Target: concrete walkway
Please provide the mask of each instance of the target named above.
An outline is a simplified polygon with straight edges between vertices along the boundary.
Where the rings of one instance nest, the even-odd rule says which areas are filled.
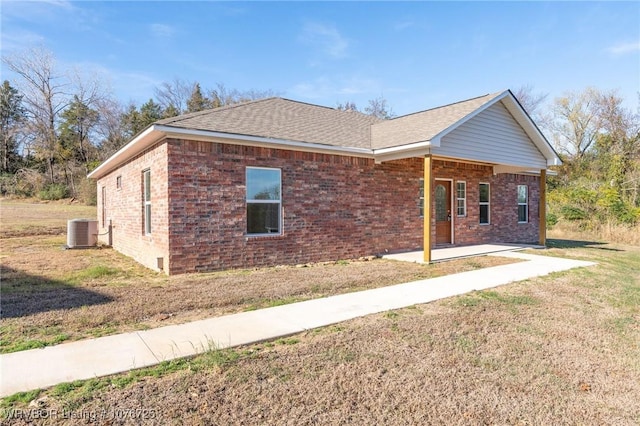
[[[0,355],[0,398],[18,392],[49,387],[60,383],[109,375],[156,364],[166,360],[193,355],[214,348],[224,348],[248,344],[289,335],[367,315],[433,301],[477,290],[481,290],[573,268],[591,266],[590,262],[512,252],[501,252],[495,256],[516,258],[527,261],[359,292],[334,296],[297,303],[148,330],[74,342],[38,349]]]

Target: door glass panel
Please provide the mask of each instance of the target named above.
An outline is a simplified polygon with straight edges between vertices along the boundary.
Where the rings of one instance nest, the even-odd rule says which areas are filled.
[[[444,185],[437,185],[435,190],[436,208],[436,221],[446,221],[448,216],[447,207],[447,200],[446,189]]]

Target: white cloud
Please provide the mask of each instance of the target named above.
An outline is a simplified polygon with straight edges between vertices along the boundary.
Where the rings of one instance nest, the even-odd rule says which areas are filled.
[[[640,40],[635,42],[625,43],[619,43],[608,48],[607,49],[608,52],[614,55],[622,55],[626,54],[640,51]]]
[[[150,25],[150,30],[153,36],[157,37],[166,38],[173,36],[176,33],[175,28],[165,24],[155,23]]]
[[[44,45],[46,41],[45,37],[37,33],[30,31],[18,29],[19,30],[7,31],[2,31],[0,41],[0,50],[4,55],[8,52],[12,52],[24,50],[31,47],[39,45]]]
[[[24,20],[28,22],[54,21],[60,18],[60,13],[75,13],[79,11],[68,1],[47,0],[45,1],[2,1],[2,13],[4,18]]]
[[[403,20],[405,21],[400,21],[395,23],[393,26],[394,30],[399,31],[401,31],[411,27],[415,25],[415,22],[411,20]]]
[[[320,48],[322,52],[333,58],[338,59],[348,56],[349,41],[333,26],[324,25],[319,23],[308,23],[304,25],[303,32],[301,37],[302,41],[313,46]]]
[[[355,75],[347,76],[322,76],[310,81],[301,82],[293,86],[286,92],[294,98],[298,98],[307,99],[318,102],[332,103],[338,101],[360,101],[360,98],[373,98],[379,95],[382,90],[382,86],[378,80],[360,75]]]

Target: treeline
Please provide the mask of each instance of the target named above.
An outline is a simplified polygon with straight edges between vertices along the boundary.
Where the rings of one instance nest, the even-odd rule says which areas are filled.
[[[41,48],[35,48],[19,54],[2,58],[3,65],[19,76],[15,82],[4,81],[0,87],[0,195],[35,197],[51,200],[72,197],[89,204],[95,204],[96,193],[95,183],[86,179],[86,175],[151,123],[163,118],[276,95],[271,91],[227,89],[222,83],[211,89],[203,89],[198,82],[186,82],[179,79],[163,83],[155,89],[153,98],[141,105],[124,105],[113,97],[101,79],[73,70],[59,69],[51,52]]]
[[[640,234],[640,117],[623,106],[623,99],[614,91],[604,92],[594,88],[588,88],[580,92],[569,92],[553,101],[550,108],[542,113],[541,122],[563,161],[563,165],[556,170],[557,175],[549,178],[549,211],[548,222],[551,227],[560,221],[576,224],[581,229],[602,231],[603,227],[622,226]],[[640,235],[634,237],[626,241],[640,242]]]
[[[227,88],[222,84],[203,89],[198,82],[186,82],[179,79],[163,83],[155,89],[153,98],[141,105],[123,105],[110,94],[99,78],[82,74],[74,70],[59,70],[52,54],[44,49],[33,49],[21,54],[2,58],[3,65],[20,77],[14,82],[4,81],[0,87],[0,195],[35,196],[46,199],[74,197],[88,203],[95,203],[95,184],[85,179],[88,173],[151,123],[163,118],[275,95],[272,91],[241,91]],[[623,106],[623,99],[615,92],[588,88],[579,92],[570,92],[549,102],[545,94],[534,93],[531,87],[525,86],[513,92],[554,146],[564,163],[549,178],[549,226],[562,222],[576,224],[582,228],[596,228],[604,223],[640,227],[640,117]],[[386,119],[395,115],[383,97],[371,100],[362,112]],[[336,105],[341,110],[359,110],[353,101]]]

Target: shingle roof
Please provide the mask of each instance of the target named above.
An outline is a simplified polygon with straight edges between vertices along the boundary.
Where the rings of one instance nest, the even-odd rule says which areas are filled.
[[[371,148],[371,125],[383,120],[354,111],[346,111],[279,98],[268,98],[179,116],[158,121],[157,124],[185,129],[200,130],[303,142],[322,144],[331,146],[365,148]]]
[[[503,93],[499,92],[435,108],[399,117],[375,124],[372,128],[372,148],[377,149],[393,147],[431,140],[435,136]]]

